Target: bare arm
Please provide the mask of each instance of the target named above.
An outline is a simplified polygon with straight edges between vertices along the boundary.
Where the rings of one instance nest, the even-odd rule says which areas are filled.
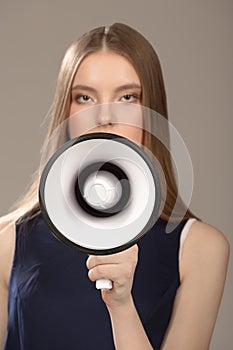
[[[207,350],[209,347],[224,287],[229,256],[229,245],[222,233],[209,225],[199,222],[195,222],[191,227],[188,237],[184,244],[180,267],[181,279],[181,284],[176,296],[172,316],[162,348],[162,350]]]
[[[138,247],[136,245],[122,252],[107,256],[90,256],[87,261],[87,266],[89,270],[89,278],[93,281],[105,277],[113,281],[113,286],[112,290],[102,290],[102,297],[108,309],[110,315],[115,346],[117,350],[142,350],[153,350],[153,349],[148,339],[134,304],[131,292],[135,268],[137,263]]]
[[[150,343],[144,329],[132,299],[126,304],[116,308],[108,308],[111,320],[114,339],[114,342],[117,350],[154,350]]]
[[[2,350],[4,346],[6,334],[8,316],[8,312],[7,308],[8,304],[8,286],[11,268],[13,259],[15,242],[15,232],[14,225],[7,225],[1,229],[0,234],[0,307],[0,350]]]
[[[180,268],[181,278],[181,283],[176,296],[171,320],[161,350],[208,350],[223,291],[226,274],[229,255],[229,246],[227,241],[223,235],[216,229],[206,224],[196,222],[191,226],[189,235],[184,244]],[[133,277],[137,259],[135,246],[127,251],[107,257],[88,257],[87,266],[90,269],[89,276],[92,281],[102,277],[106,277],[115,281],[113,291],[102,291],[102,297],[105,302],[109,312],[111,320],[115,345],[117,350],[148,350],[153,349],[147,337],[142,324],[135,307],[131,294],[131,289]],[[156,324],[154,330],[156,333]]]

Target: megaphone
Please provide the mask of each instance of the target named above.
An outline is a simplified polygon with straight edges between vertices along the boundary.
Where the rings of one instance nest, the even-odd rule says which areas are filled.
[[[139,239],[149,231],[158,219],[161,202],[161,189],[158,175],[154,165],[144,150],[134,142],[124,137],[109,133],[95,133],[85,134],[68,141],[54,153],[47,163],[42,173],[39,188],[39,198],[42,215],[54,235],[67,245],[88,254],[104,255],[119,252],[137,243]],[[100,281],[96,288],[109,288],[112,286],[105,286]]]

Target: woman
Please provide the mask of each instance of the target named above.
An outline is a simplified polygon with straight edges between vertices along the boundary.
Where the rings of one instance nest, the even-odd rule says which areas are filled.
[[[200,221],[187,209],[171,235],[165,235],[166,224],[171,216],[178,195],[169,154],[160,142],[148,132],[141,134],[133,128],[129,130],[123,125],[116,126],[103,117],[99,122],[98,131],[114,132],[143,144],[152,151],[160,163],[166,178],[167,194],[163,212],[153,228],[134,246],[122,252],[107,256],[87,256],[62,244],[52,236],[40,213],[38,198],[39,174],[35,176],[33,184],[16,210],[2,219],[0,241],[0,298],[2,306],[0,310],[0,345],[7,350],[66,349],[123,349],[208,350],[224,286],[229,253],[229,245],[223,234],[213,227]],[[107,28],[103,27],[95,29],[84,35],[68,49],[61,66],[53,106],[47,140],[52,136],[54,131],[64,120],[88,107],[114,102],[128,102],[148,107],[167,119],[166,95],[159,61],[152,47],[138,32],[123,24],[115,24]],[[104,277],[113,281],[113,288],[98,295],[90,280],[95,281]],[[180,207],[184,206],[180,200]]]

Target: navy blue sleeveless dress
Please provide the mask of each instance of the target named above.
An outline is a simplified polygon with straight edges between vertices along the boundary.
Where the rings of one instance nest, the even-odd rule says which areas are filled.
[[[19,232],[21,225],[16,225],[16,247],[9,288],[9,312],[8,327],[5,350],[90,350],[94,349],[109,350],[114,349],[111,325],[108,312],[99,292],[88,278],[86,264],[87,256],[72,248],[68,247],[56,239],[50,231],[41,215],[28,222],[23,232]],[[159,349],[168,325],[177,289],[180,283],[178,258],[181,233],[186,221],[181,222],[177,228],[170,234],[165,234],[166,221],[159,219],[154,226],[139,242],[139,259],[135,274],[133,289],[133,295],[136,306],[145,330],[154,349]]]

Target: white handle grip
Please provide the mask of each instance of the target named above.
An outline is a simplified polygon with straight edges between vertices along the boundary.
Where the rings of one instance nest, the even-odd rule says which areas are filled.
[[[112,289],[112,282],[108,279],[100,279],[96,281],[96,289],[108,289],[106,290]]]

